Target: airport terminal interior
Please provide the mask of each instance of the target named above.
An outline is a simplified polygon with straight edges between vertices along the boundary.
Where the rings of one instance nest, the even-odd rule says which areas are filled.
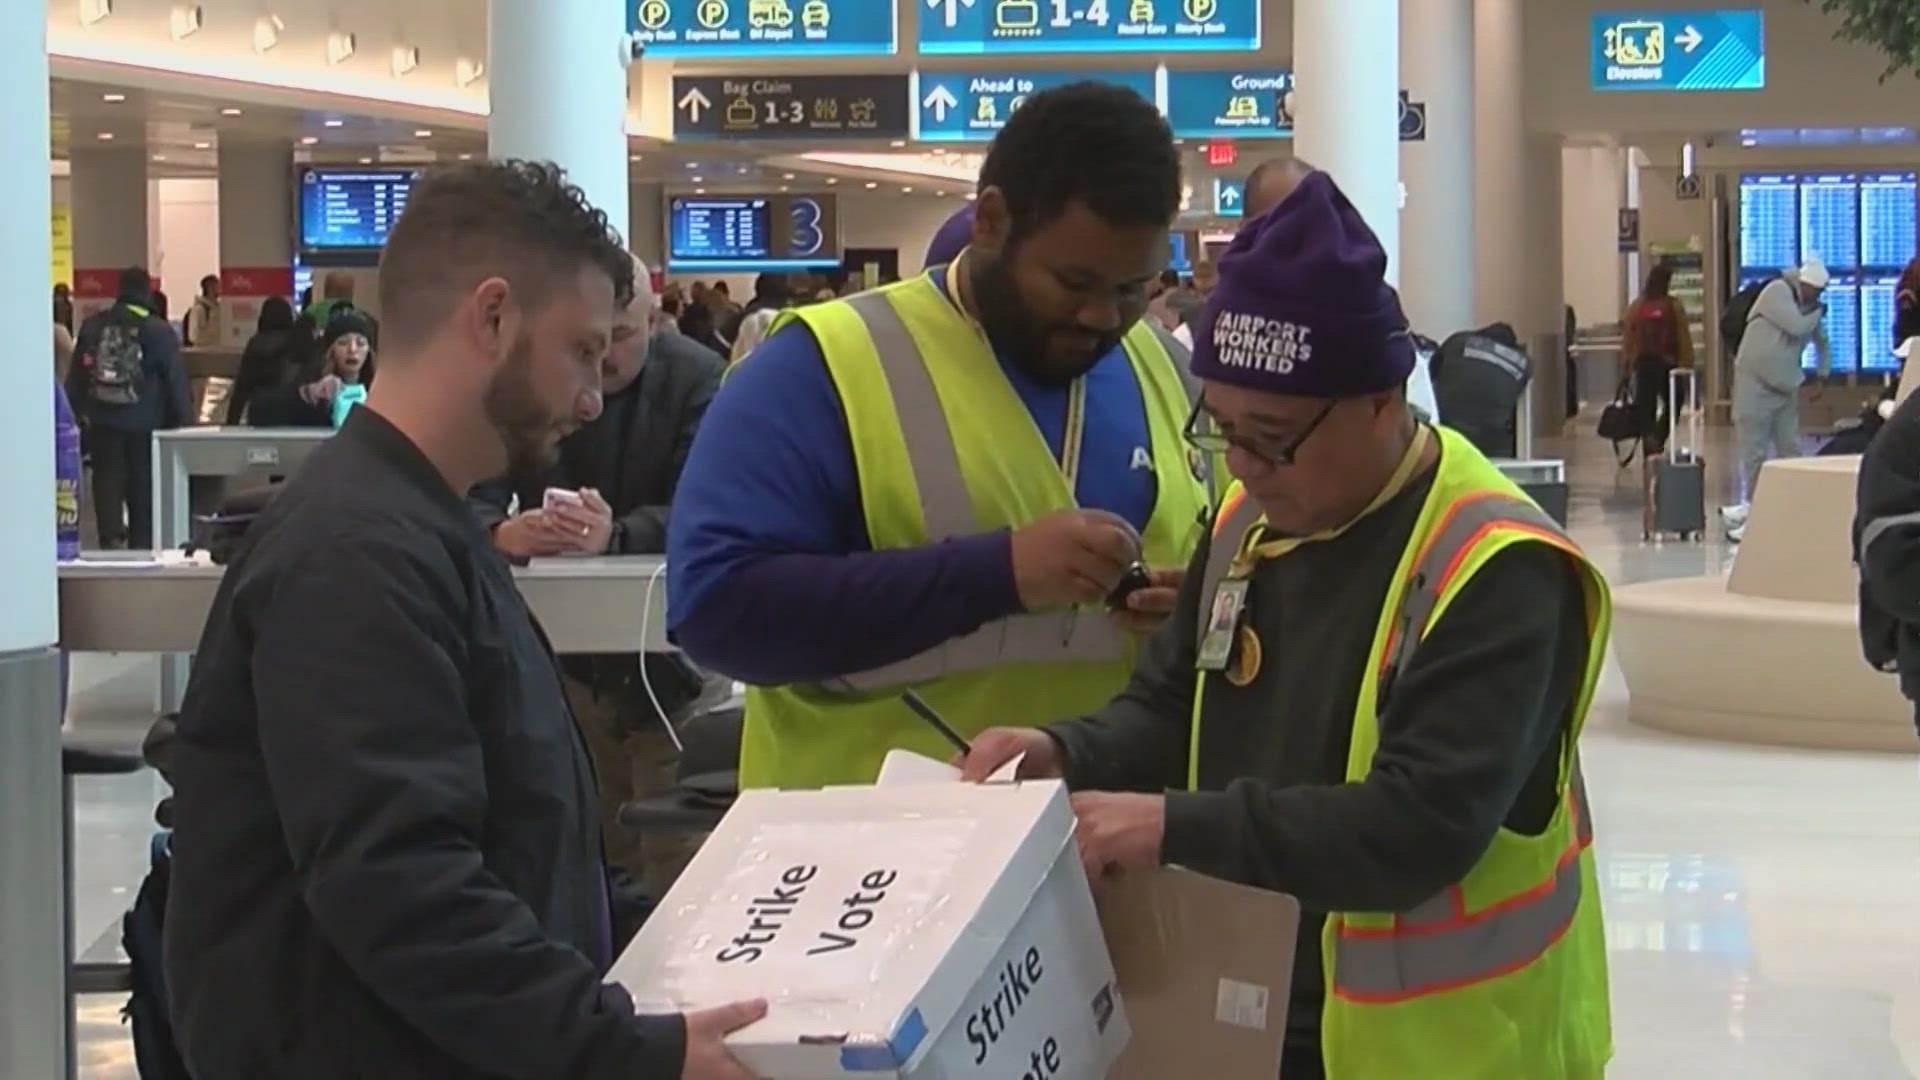
[[[272,312],[343,300],[379,321],[380,251],[415,186],[438,167],[510,157],[556,160],[606,212],[681,332],[737,365],[752,358],[741,306],[823,304],[920,276],[941,228],[974,205],[991,141],[1031,96],[1086,79],[1118,84],[1158,107],[1176,140],[1184,188],[1148,319],[1171,341],[1208,307],[1247,216],[1250,174],[1265,162],[1295,157],[1331,175],[1378,237],[1418,346],[1421,403],[1473,443],[1560,525],[1612,587],[1611,643],[1580,741],[1610,982],[1614,1078],[1920,1078],[1920,741],[1897,676],[1862,657],[1854,524],[1861,455],[1920,372],[1898,347],[1920,322],[1920,11],[1898,0],[1664,0],[1072,0],[0,0],[0,232],[0,305],[16,335],[0,371],[0,403],[22,415],[74,380],[71,354],[45,362],[48,293],[69,332],[117,304],[127,267],[147,269],[190,380],[190,416],[153,436],[150,472],[150,527],[100,524],[98,444],[58,508],[0,525],[0,1015],[0,1080],[148,1080],[134,1058],[123,922],[148,875],[166,782],[138,756],[157,717],[177,709],[221,569],[203,552],[225,496],[290,475],[340,424],[278,429],[236,403],[242,355]],[[645,556],[533,560],[517,580],[559,652],[669,655],[659,549]],[[1775,290],[1820,290],[1819,331],[1787,336],[1803,386],[1782,395],[1790,446],[1750,428],[1739,339]],[[10,506],[44,501],[53,425],[0,422],[0,488]],[[1651,398],[1642,359],[1661,336],[1692,372],[1621,439],[1600,434]],[[101,751],[77,776],[49,768],[56,745]],[[64,691],[37,690],[38,656],[58,646]],[[745,688],[711,674],[724,710]]]

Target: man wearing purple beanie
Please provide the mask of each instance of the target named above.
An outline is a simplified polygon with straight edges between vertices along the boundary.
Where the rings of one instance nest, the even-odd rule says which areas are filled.
[[[1578,739],[1604,658],[1611,607],[1605,581],[1561,530],[1461,436],[1416,422],[1405,397],[1414,348],[1378,242],[1329,176],[1313,173],[1269,213],[1248,222],[1221,261],[1221,283],[1198,319],[1193,366],[1205,389],[1187,436],[1198,449],[1223,451],[1236,481],[1187,572],[1173,619],[1153,637],[1127,691],[1098,713],[1035,730],[997,729],[975,738],[965,772],[978,778],[1024,751],[1023,776],[1063,776],[1074,789],[1082,856],[1094,874],[1177,865],[1298,897],[1303,910],[1282,1075],[1357,1080],[1601,1077],[1611,1049],[1606,957]]]

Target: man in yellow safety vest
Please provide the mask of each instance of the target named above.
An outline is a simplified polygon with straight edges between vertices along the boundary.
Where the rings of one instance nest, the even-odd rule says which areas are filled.
[[[1405,399],[1413,346],[1377,240],[1327,175],[1313,173],[1271,212],[1247,224],[1221,261],[1222,281],[1198,322],[1193,365],[1205,388],[1191,441],[1225,453],[1236,483],[1187,573],[1174,617],[1152,639],[1127,691],[1101,711],[1041,729],[997,729],[975,739],[965,772],[976,779],[1024,751],[1026,776],[1063,776],[1074,789],[1083,858],[1095,874],[1173,864],[1297,896],[1303,908],[1283,1076],[1343,1080],[1598,1079],[1610,1054],[1606,958],[1577,742],[1604,656],[1610,613],[1606,583],[1563,532],[1461,436],[1415,422]]]
[[[982,166],[970,242],[950,263],[889,287],[792,310],[732,373],[705,417],[681,478],[669,532],[669,628],[696,663],[750,683],[739,768],[742,786],[800,786],[871,781],[887,751],[898,746],[944,757],[953,752],[901,699],[910,688],[966,735],[1018,715],[1039,722],[1085,714],[1124,688],[1143,630],[1162,621],[1206,515],[1208,491],[1180,434],[1193,405],[1181,375],[1186,354],[1143,316],[1181,199],[1179,152],[1160,112],[1130,89],[1089,81],[1034,93],[1006,120]],[[1110,598],[1137,562],[1155,573],[1109,617]]]

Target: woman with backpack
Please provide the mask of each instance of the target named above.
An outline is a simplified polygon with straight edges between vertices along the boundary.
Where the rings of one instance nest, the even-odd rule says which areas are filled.
[[[1662,263],[1651,270],[1640,297],[1625,311],[1622,355],[1632,366],[1634,385],[1633,398],[1645,457],[1664,451],[1671,412],[1686,403],[1669,401],[1672,371],[1694,368],[1694,346],[1688,314],[1682,302],[1671,294],[1672,266]]]

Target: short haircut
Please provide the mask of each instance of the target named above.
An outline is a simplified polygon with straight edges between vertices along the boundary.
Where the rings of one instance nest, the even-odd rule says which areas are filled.
[[[544,302],[557,283],[590,267],[605,273],[613,284],[617,304],[623,307],[633,298],[634,264],[604,213],[589,204],[583,192],[553,163],[507,160],[457,165],[429,172],[411,191],[406,208],[390,232],[380,263],[379,296],[385,331],[392,351],[401,352],[424,345],[466,294],[490,277],[507,279],[522,303],[535,307]]]
[[[151,277],[143,267],[134,266],[123,269],[120,273],[117,288],[118,297],[138,300],[150,297],[152,288]]]
[[[1248,218],[1257,217],[1284,200],[1302,180],[1318,171],[1313,165],[1298,157],[1277,157],[1262,161],[1250,173],[1245,185],[1243,197],[1243,213]]]
[[[218,285],[220,280],[218,276],[210,274],[203,276],[199,283],[202,290],[204,290],[210,285]]]
[[[1178,214],[1182,193],[1180,157],[1167,122],[1154,105],[1128,88],[1097,81],[1081,81],[1043,90],[1031,96],[1012,113],[990,147],[979,177],[979,188],[998,187],[1004,195],[1015,240],[1054,219],[1078,201],[1109,226],[1126,229],[1167,228]]]

